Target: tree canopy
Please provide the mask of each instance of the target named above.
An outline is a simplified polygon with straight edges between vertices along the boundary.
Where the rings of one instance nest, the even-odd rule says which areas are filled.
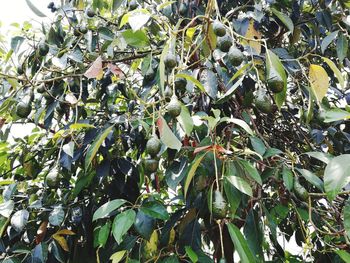
[[[12,36],[0,36],[0,206],[0,258],[5,262],[161,262],[165,263],[192,262],[350,262],[350,124],[349,61],[350,2],[346,0],[253,1],[249,0],[146,0],[61,0],[47,6],[55,15],[46,23],[27,22],[18,25]],[[13,129],[32,129],[30,134],[22,138],[12,138]],[[39,18],[46,16],[29,0],[25,2]],[[294,250],[284,243],[295,240]]]

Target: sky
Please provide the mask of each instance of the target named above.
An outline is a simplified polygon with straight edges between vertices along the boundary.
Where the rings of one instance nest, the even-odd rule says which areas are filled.
[[[2,26],[0,29],[2,33],[10,28],[11,23],[17,22],[21,24],[25,21],[33,20],[36,21],[41,22],[43,18],[36,16],[31,10],[28,6],[26,2],[27,0],[9,0],[4,3],[1,4],[0,13],[0,19]],[[52,1],[46,0],[28,0],[36,7],[43,13],[47,15],[48,17],[52,16],[51,12],[47,7],[48,3]]]

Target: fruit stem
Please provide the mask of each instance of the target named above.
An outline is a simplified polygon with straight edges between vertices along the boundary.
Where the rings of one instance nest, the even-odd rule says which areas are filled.
[[[215,170],[216,182],[217,190],[221,191],[220,190],[219,181],[218,175],[218,171],[216,157],[216,148],[215,146],[213,150],[214,156],[214,166]]]
[[[217,222],[219,230],[220,237],[221,249],[222,254],[221,257],[224,258],[225,258],[224,251],[223,237],[222,230],[221,220],[218,220]]]

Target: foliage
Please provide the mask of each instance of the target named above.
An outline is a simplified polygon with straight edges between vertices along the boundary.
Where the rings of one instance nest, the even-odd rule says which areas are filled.
[[[348,92],[350,65],[348,47],[350,28],[350,1],[309,1],[181,0],[177,1],[155,0],[144,1],[110,0],[62,0],[60,5],[51,2],[48,7],[54,14],[53,20],[38,27],[28,22],[18,26],[9,42],[1,35],[0,57],[1,117],[0,189],[2,193],[0,207],[0,249],[4,262],[179,262],[234,262],[234,251],[242,262],[348,262],[350,246],[350,209],[348,185],[350,181],[350,96]],[[32,129],[31,134],[22,138],[11,138],[12,129]],[[46,16],[29,0],[25,1],[38,17]],[[292,240],[301,248],[299,253],[283,244]]]

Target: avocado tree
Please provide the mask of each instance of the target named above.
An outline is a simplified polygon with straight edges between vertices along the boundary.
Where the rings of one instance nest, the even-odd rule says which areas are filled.
[[[54,15],[51,21],[39,25],[26,22],[10,37],[1,35],[0,58],[0,137],[0,258],[5,262],[240,262],[350,262],[350,129],[349,58],[350,2],[346,0],[255,1],[247,0],[147,0],[64,0],[47,5]],[[15,130],[33,129],[30,134],[22,138],[12,138],[11,133]],[[38,17],[45,16],[30,0],[25,1]]]

